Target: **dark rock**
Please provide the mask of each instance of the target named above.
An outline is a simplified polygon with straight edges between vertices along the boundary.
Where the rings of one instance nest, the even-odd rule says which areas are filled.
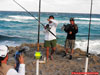
[[[100,54],[96,55],[100,57]]]
[[[40,66],[39,65],[40,69],[40,75],[71,75],[71,72],[84,72],[85,63],[86,53],[87,52],[85,52],[80,49],[79,48],[75,49],[75,51],[73,55],[73,59],[71,60],[67,59],[69,58],[69,55],[65,57],[62,57],[62,56],[65,52],[65,50],[63,46],[59,45],[57,45],[57,49],[54,55],[53,54],[54,58],[53,60],[49,60],[48,63],[44,64],[39,64]],[[12,57],[14,53],[18,50],[19,50],[23,47],[26,46],[30,48],[30,50],[25,53],[24,56],[26,67],[26,75],[36,75],[36,62],[34,58],[34,54],[36,50],[37,52],[37,44],[27,44],[25,43],[20,46],[14,47],[9,47],[10,52],[9,57],[10,59],[8,60],[8,64],[14,65],[15,62],[13,57]],[[96,56],[94,54],[91,54],[90,58],[89,56],[89,72],[99,72],[100,74],[100,60],[99,56],[100,55]],[[40,50],[42,53],[44,58],[46,55],[45,55],[46,53],[46,49],[45,51],[44,46],[42,42],[40,45]],[[43,59],[43,58],[41,59],[42,61]]]

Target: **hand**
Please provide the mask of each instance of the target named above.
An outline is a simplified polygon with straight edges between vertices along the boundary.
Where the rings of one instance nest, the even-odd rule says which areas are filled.
[[[50,21],[50,19],[46,19],[49,21]]]
[[[77,31],[78,27],[75,25],[74,26],[74,27]]]
[[[78,28],[76,25],[75,27],[76,31]]]
[[[62,32],[63,31],[65,27],[63,25],[61,28]]]
[[[19,60],[20,64],[24,64],[24,60],[23,55],[20,55]]]
[[[69,34],[72,34],[72,31],[70,31]]]
[[[16,68],[16,64],[14,64],[14,68]]]
[[[46,29],[46,26],[44,26],[44,29]]]

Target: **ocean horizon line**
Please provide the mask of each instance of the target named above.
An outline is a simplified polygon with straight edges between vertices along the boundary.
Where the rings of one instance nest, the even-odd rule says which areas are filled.
[[[78,13],[72,12],[74,13],[70,12],[47,12],[44,11],[40,13],[48,13],[61,14],[78,14],[89,15],[89,13]],[[0,12],[24,12],[25,13],[27,11],[17,11],[5,10],[0,10]],[[34,13],[38,13],[38,11],[30,11],[28,12]],[[96,13],[92,13],[92,15],[100,15],[100,14]]]

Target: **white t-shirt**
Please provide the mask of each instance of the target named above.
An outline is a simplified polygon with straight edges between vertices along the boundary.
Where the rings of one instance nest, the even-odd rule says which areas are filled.
[[[48,30],[45,29],[44,33],[45,32],[45,40],[50,41],[50,40],[53,40],[57,38],[54,35],[56,35],[56,28],[57,28],[57,24],[59,23],[56,20],[52,19],[50,21],[52,21],[52,23],[49,24],[50,27],[50,30],[53,34],[50,33]],[[54,35],[53,35],[54,34]]]
[[[25,75],[25,64],[20,64],[19,68],[19,72],[16,71],[16,70],[12,68],[8,70],[7,75]]]

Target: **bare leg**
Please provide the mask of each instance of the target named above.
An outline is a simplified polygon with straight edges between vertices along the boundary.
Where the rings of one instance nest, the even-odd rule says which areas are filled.
[[[68,54],[68,50],[70,49],[66,48],[66,50],[64,54],[64,55],[61,56],[64,57]]]
[[[53,47],[51,51],[51,54],[50,59],[53,60],[53,56],[52,56],[54,53],[56,49],[56,47]]]
[[[68,49],[69,51],[68,47],[66,50],[66,54],[68,54]]]
[[[49,55],[49,47],[47,47],[46,50],[46,57],[48,61]]]
[[[51,53],[51,55],[53,55],[56,49],[56,47],[53,47]]]
[[[71,54],[72,56],[74,52],[74,48],[73,50],[72,48],[70,56]]]
[[[74,54],[74,49],[72,49],[71,52],[69,59],[71,60],[72,58],[73,52]]]

